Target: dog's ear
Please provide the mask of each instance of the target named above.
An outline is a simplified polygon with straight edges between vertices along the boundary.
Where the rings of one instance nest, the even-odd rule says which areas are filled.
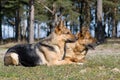
[[[64,26],[64,21],[61,20],[57,26],[55,28],[55,33],[60,34],[61,34],[62,31]]]
[[[84,35],[87,33],[85,32],[89,32],[89,28],[85,26],[82,27],[82,32],[80,32]]]
[[[82,32],[81,34],[80,32],[76,34],[75,37],[78,38],[78,39],[83,37]]]
[[[62,32],[60,28],[58,27],[55,28],[55,33],[57,34],[61,34]]]
[[[58,25],[57,27],[61,28],[64,27],[64,21],[61,20]]]

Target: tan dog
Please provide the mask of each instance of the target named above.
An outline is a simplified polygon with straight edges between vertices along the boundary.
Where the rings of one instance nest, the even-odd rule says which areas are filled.
[[[26,66],[30,67],[28,66],[46,65],[58,65],[67,64],[71,64],[71,61],[67,60],[62,60],[63,57],[65,52],[64,51],[65,42],[74,41],[75,41],[75,37],[71,32],[70,30],[65,27],[63,21],[60,21],[60,22],[55,28],[53,32],[46,38],[35,44],[22,44],[14,46],[10,48],[9,48],[4,57],[4,64],[7,65],[21,65]]]
[[[88,28],[87,27],[83,27],[82,30],[83,31],[77,34],[76,33],[76,37],[79,39],[75,42],[73,43],[67,43],[66,46],[66,54],[64,59],[67,60],[69,60],[76,63],[81,63],[85,61],[85,57],[87,53],[89,48],[93,48],[94,45],[92,44],[96,44],[96,39],[92,37],[90,33]]]

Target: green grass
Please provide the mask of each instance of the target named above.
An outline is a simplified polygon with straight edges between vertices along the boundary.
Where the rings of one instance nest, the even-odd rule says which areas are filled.
[[[1,58],[0,63],[0,80],[120,80],[120,55],[95,55],[97,56],[93,56],[86,58],[89,60],[83,65],[69,65],[53,66],[49,67],[45,66],[29,67],[17,66],[9,66],[7,67],[3,65],[3,62]],[[119,70],[114,70],[116,68]]]
[[[9,46],[13,46],[10,44],[8,45],[4,45],[0,46],[0,80],[120,80],[120,53],[119,55],[120,49],[120,45],[118,44],[105,44],[98,46],[96,50],[92,52],[95,52],[93,53],[88,54],[86,58],[87,60],[87,62],[83,65],[74,65],[76,64],[69,65],[53,66],[49,67],[45,66],[27,67],[19,66],[4,66],[3,63],[3,56],[6,50],[7,47],[7,50]]]

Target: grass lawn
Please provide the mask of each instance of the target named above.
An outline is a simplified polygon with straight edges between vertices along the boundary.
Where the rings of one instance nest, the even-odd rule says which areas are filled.
[[[45,66],[29,67],[17,66],[9,66],[7,67],[3,65],[3,53],[2,55],[1,52],[6,51],[1,49],[0,50],[0,54],[1,54],[0,58],[0,80],[120,80],[120,48],[119,44],[117,47],[113,47],[113,45],[104,44],[97,47],[96,50],[88,52],[87,58],[86,56],[87,62],[83,65],[74,65],[76,64],[69,65],[53,66],[49,67]],[[119,51],[118,49],[119,47]],[[106,50],[107,49],[109,50]],[[112,51],[109,51],[110,50]],[[114,50],[116,51],[113,51]],[[109,53],[111,54],[108,54]]]

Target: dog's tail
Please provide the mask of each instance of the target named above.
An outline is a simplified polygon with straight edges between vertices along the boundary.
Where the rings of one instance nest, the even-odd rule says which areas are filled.
[[[18,54],[14,53],[7,53],[4,58],[4,64],[5,66],[12,65],[17,65],[15,66],[19,65],[19,58]]]

